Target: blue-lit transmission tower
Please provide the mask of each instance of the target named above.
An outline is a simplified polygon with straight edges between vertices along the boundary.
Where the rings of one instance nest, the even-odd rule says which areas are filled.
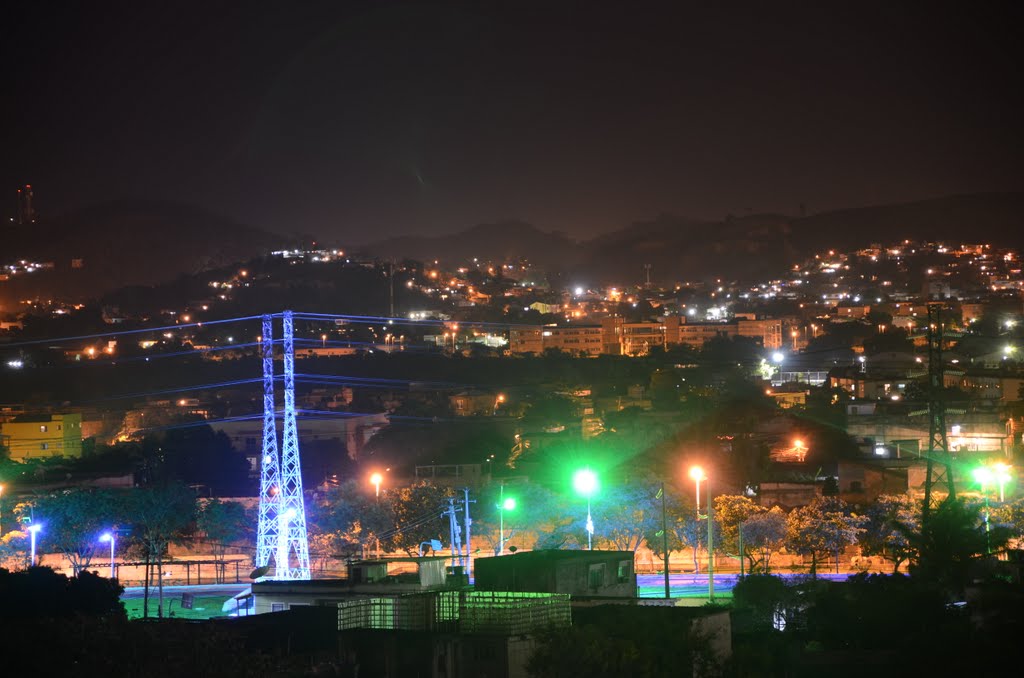
[[[268,566],[273,553],[275,568],[274,579],[283,580],[310,579],[308,541],[301,475],[301,465],[297,433],[294,388],[294,349],[292,312],[286,311],[283,315],[283,331],[285,399],[282,449],[279,462],[275,420],[272,325],[271,316],[263,316],[264,428],[257,549],[257,567]]]
[[[281,488],[279,511],[279,528],[276,579],[310,580],[310,567],[306,518],[304,504],[300,457],[296,421],[294,382],[294,360],[293,319],[291,311],[284,311],[283,318],[285,402],[281,462]]]
[[[278,536],[279,506],[278,497],[281,489],[275,413],[273,359],[274,350],[273,346],[272,317],[264,314],[262,321],[261,349],[263,378],[263,434],[257,539],[256,568],[269,567],[277,547]]]

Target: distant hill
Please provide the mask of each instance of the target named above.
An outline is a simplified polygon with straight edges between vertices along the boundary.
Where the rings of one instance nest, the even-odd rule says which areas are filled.
[[[1024,193],[992,193],[955,196],[928,200],[825,212],[802,218],[771,214],[751,215],[712,222],[667,215],[634,224],[583,242],[574,242],[559,234],[545,233],[526,223],[487,224],[448,236],[395,238],[368,246],[367,250],[378,255],[453,262],[484,254],[492,258],[523,257],[555,273],[608,282],[637,283],[644,279],[644,265],[650,263],[652,279],[661,282],[719,277],[753,281],[782,274],[789,266],[816,252],[829,248],[848,250],[865,247],[874,242],[889,243],[904,237],[941,240],[953,243],[987,241],[1003,246],[1024,248]]]
[[[156,201],[120,201],[95,206],[40,223],[30,230],[13,230],[5,241],[5,255],[55,263],[55,271],[36,273],[0,284],[0,294],[7,300],[51,294],[67,299],[97,297],[106,292],[128,285],[149,285],[166,281],[178,276],[246,260],[284,245],[286,241],[283,237],[237,223],[218,215],[184,204]],[[80,260],[81,267],[73,267],[72,260]]]
[[[433,237],[419,236],[402,236],[377,242],[364,248],[369,254],[384,258],[412,258],[420,260],[464,261],[475,257],[505,260],[526,259],[543,262],[576,264],[581,253],[576,243],[563,234],[544,232],[529,224],[514,221],[478,225],[454,234]]]

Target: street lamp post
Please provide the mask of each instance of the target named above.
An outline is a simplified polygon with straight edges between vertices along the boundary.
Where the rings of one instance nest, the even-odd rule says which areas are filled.
[[[505,510],[514,510],[516,507],[516,501],[513,497],[504,498],[504,485],[500,485],[499,510],[499,542],[498,555],[503,555],[505,539],[504,534],[504,514]]]
[[[586,529],[588,536],[588,550],[592,550],[592,538],[594,530],[594,526],[591,513],[591,498],[598,488],[598,482],[597,475],[588,468],[576,472],[573,479],[574,486],[578,494],[585,496],[587,499],[587,514]]]
[[[27,527],[27,529],[30,534],[30,550],[31,548],[30,566],[34,567],[36,563],[36,547],[37,533],[41,530],[41,525],[37,524],[32,524]]]
[[[690,469],[689,475],[696,482],[697,496],[697,513],[698,521],[700,518],[700,508],[699,489],[701,481],[707,481],[708,484],[706,489],[707,499],[708,543],[707,547],[708,557],[708,570],[709,602],[713,602],[714,598],[714,582],[713,578],[714,574],[713,557],[713,508],[709,477],[708,477],[700,466],[695,466]]]
[[[110,544],[110,578],[115,580],[115,549],[116,537],[113,531],[104,533],[100,536],[99,540],[104,543],[109,542]]]

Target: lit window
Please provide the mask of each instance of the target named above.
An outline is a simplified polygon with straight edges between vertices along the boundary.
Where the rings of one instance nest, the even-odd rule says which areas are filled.
[[[40,425],[40,432],[44,432],[42,433],[48,432],[48,426],[46,425]]]

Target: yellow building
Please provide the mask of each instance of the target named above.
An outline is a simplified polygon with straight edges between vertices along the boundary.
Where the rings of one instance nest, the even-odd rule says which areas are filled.
[[[48,415],[22,415],[0,426],[0,440],[9,452],[11,460],[21,462],[29,459],[59,457],[81,458],[82,454],[82,437],[81,414],[75,413]]]

